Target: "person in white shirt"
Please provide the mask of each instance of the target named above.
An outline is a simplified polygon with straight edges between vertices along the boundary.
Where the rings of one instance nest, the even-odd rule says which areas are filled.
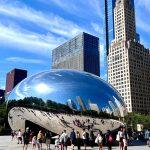
[[[103,143],[102,145],[103,141],[102,132],[100,130],[95,140],[95,143],[97,143],[99,147],[99,150],[102,150]]]
[[[66,130],[64,130],[60,137],[61,146],[61,150],[64,150],[64,146],[66,150],[67,150],[67,146],[68,138],[68,133],[67,135]]]
[[[85,150],[86,150],[87,144],[88,138],[87,140],[87,135],[88,133],[84,130],[86,129],[83,129],[82,138]]]
[[[124,136],[123,131],[123,127],[120,127],[120,130],[118,132],[119,142],[119,146],[120,150],[123,150],[124,148],[123,138]]]
[[[18,144],[22,144],[22,134],[21,129],[19,129],[17,134]]]

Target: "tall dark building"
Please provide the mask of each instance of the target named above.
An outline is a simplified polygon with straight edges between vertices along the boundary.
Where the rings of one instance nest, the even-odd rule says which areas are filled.
[[[115,1],[117,0],[104,0],[104,6],[105,10],[104,8],[105,14],[104,12],[105,16],[104,19],[105,17],[105,47],[106,53],[108,56],[109,49],[109,45],[110,45],[112,40],[114,39],[114,13]]]
[[[7,73],[6,84],[5,92],[7,95],[10,91],[11,92],[12,89],[20,82],[27,77],[27,71],[26,70],[18,69],[14,68],[16,69],[14,69],[11,71]]]
[[[5,90],[1,89],[0,90],[0,104],[3,102],[4,98]]]
[[[60,46],[56,48],[52,51],[52,69],[74,69],[84,71],[95,74],[95,75],[99,76],[100,74],[100,66],[99,47],[99,38],[84,32],[83,33],[79,35],[68,41]]]

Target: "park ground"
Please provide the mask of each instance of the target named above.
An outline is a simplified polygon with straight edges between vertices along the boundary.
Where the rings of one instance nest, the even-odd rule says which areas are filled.
[[[10,136],[0,136],[0,150],[23,150],[23,145],[21,144],[17,144],[17,140],[15,139],[12,141]],[[128,150],[150,150],[150,148],[148,146],[144,145],[140,146],[130,146],[129,145]],[[87,150],[98,150],[98,148],[96,147],[92,148],[88,147]],[[33,145],[29,144],[28,150],[32,150],[32,146]],[[119,148],[117,147],[113,147],[113,149],[111,150],[119,150]],[[47,145],[43,144],[43,150],[46,150],[46,146]],[[51,150],[54,150],[54,145],[51,145]],[[68,150],[71,150],[70,146],[69,148],[68,146]],[[105,146],[103,149],[104,150],[106,150]],[[83,147],[82,149],[84,149]]]

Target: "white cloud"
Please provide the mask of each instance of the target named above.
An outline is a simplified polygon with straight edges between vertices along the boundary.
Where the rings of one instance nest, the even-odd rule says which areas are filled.
[[[19,49],[17,50],[22,50],[34,53],[41,55],[44,55],[49,57],[52,49],[58,46],[58,44],[59,44],[65,40],[61,38],[58,38],[50,34],[45,35],[41,35],[36,33],[30,32],[18,27],[13,25],[5,26],[2,24],[0,24],[0,43],[1,45],[5,45],[7,47],[14,47]],[[10,50],[12,49],[7,49]],[[47,55],[49,54],[49,56]]]
[[[52,2],[54,3],[65,11],[70,13],[71,14],[76,15],[83,18],[88,19],[87,16],[90,17],[88,16],[93,16],[100,17],[101,19],[103,18],[102,5],[102,1],[100,0],[75,0],[77,1],[73,0],[38,0],[48,5],[51,5],[51,1]]]
[[[62,36],[69,37],[75,36],[76,35],[84,29],[83,29],[76,24],[70,21],[64,19],[58,16],[51,13],[50,13],[47,15],[40,11],[33,9],[22,4],[23,5],[18,5],[14,3],[13,4],[9,3],[4,3],[4,1],[2,2],[0,2],[0,14],[1,14],[12,17],[20,19],[26,21],[28,21],[37,25],[53,33],[58,34]]]
[[[102,35],[103,35],[103,28],[104,27],[100,26],[100,24],[94,23],[92,21],[91,25],[94,31]]]
[[[32,64],[46,64],[46,62],[42,60],[38,59],[34,59],[19,57],[9,57],[5,59],[6,61],[18,63]]]

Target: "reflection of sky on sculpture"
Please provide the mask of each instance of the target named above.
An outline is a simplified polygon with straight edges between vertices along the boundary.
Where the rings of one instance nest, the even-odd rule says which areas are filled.
[[[72,99],[77,106],[78,104],[76,98],[79,95],[86,105],[87,108],[89,108],[88,103],[89,98],[91,101],[91,103],[95,103],[98,104],[99,108],[101,108],[110,106],[108,102],[109,101],[111,100],[114,104],[116,106],[115,100],[117,99],[120,104],[121,105],[119,106],[124,105],[118,92],[107,83],[96,76],[91,74],[78,71],[70,70],[52,70],[51,72],[47,71],[37,74],[28,78],[24,80],[15,87],[15,88],[10,94],[8,100],[15,99],[21,99],[25,97],[29,97],[31,96],[41,98],[45,100],[49,99],[57,102],[66,104],[66,103],[68,99]],[[112,110],[111,106],[109,108]]]

